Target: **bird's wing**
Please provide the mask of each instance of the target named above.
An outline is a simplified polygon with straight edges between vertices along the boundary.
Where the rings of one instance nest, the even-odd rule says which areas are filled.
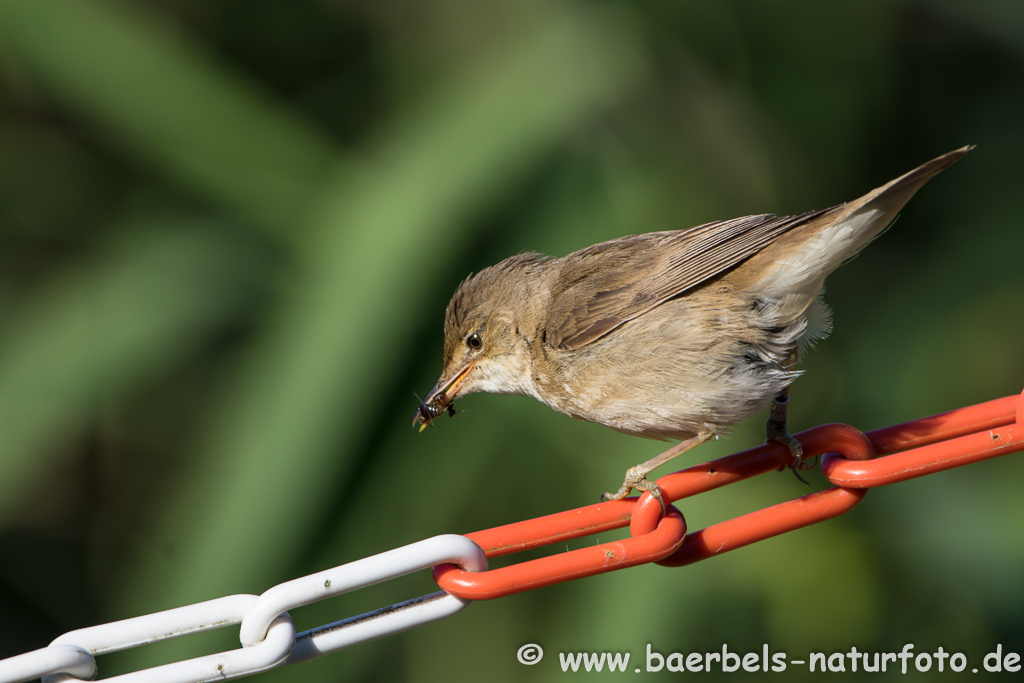
[[[592,246],[564,257],[559,279],[552,291],[560,292],[550,307],[552,314],[546,325],[546,343],[559,349],[570,350],[584,346],[669,299],[677,296],[730,269],[769,245],[791,229],[837,208],[829,209],[793,216],[758,215],[711,223],[686,230],[635,235]]]

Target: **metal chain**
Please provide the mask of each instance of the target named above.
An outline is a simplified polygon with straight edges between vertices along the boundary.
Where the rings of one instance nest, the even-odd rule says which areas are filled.
[[[200,683],[250,675],[281,665],[291,664],[453,615],[470,602],[441,591],[296,634],[288,610],[444,563],[452,563],[469,571],[486,571],[488,561],[479,546],[463,536],[450,534],[437,536],[275,586],[261,595],[234,595],[161,612],[68,632],[53,641],[49,647],[0,661],[0,683],[17,683],[43,677],[44,683],[53,683],[94,678],[97,672],[94,656],[241,623],[242,648],[138,671],[107,679],[124,683]]]
[[[837,516],[859,504],[869,489],[1024,450],[1024,393],[865,433],[844,425],[823,425],[797,435],[807,457],[822,457],[821,471],[834,487],[743,515],[688,534],[682,514],[670,503],[786,466],[791,458],[788,448],[772,443],[665,476],[657,481],[667,506],[666,514],[650,495],[593,505],[469,534],[438,536],[274,586],[261,595],[235,595],[66,633],[44,648],[0,661],[0,683],[18,683],[43,677],[44,683],[90,679],[97,675],[96,655],[240,623],[241,648],[117,676],[109,681],[160,683],[197,683],[240,677],[299,662],[452,615],[476,599],[488,599],[649,562],[670,566],[681,566]],[[441,591],[296,634],[288,610],[431,567]],[[487,559],[628,526],[631,537],[490,570]]]

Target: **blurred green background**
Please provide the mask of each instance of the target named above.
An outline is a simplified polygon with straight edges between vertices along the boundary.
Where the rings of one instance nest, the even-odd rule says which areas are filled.
[[[43,646],[64,631],[235,593],[259,593],[276,583],[441,533],[466,532],[588,504],[663,446],[562,417],[529,398],[479,395],[459,402],[464,414],[420,435],[409,426],[413,410],[440,370],[442,311],[465,275],[524,249],[558,255],[623,234],[677,228],[752,213],[794,213],[848,201],[934,156],[969,143],[978,149],[921,191],[892,230],[828,281],[836,332],[808,357],[793,391],[792,428],[842,421],[867,430],[1019,392],[1024,388],[1024,204],[1024,5],[1014,1],[587,2],[368,0],[2,0],[0,21],[0,658]],[[818,651],[962,650],[975,664],[997,644],[1024,653],[1024,457],[1017,455],[877,491],[845,517],[680,570],[647,566],[476,605],[451,619],[261,677],[261,681],[560,679],[559,651],[709,651]],[[807,492],[791,475],[780,473],[682,503],[692,529]],[[436,589],[426,571],[292,613],[301,630]],[[238,644],[236,628],[102,658],[102,677]],[[762,439],[760,416],[678,466],[752,447]],[[514,653],[526,642],[541,643],[549,655],[534,668],[518,665]]]

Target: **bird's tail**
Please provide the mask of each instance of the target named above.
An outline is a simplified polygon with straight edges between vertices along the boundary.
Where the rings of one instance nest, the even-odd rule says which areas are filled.
[[[757,257],[773,260],[773,265],[765,269],[756,286],[759,294],[774,304],[777,324],[786,324],[805,313],[821,289],[826,276],[861,250],[891,224],[899,211],[924,184],[968,153],[974,147],[966,146],[938,157],[924,164],[855,200],[835,207],[790,232]]]

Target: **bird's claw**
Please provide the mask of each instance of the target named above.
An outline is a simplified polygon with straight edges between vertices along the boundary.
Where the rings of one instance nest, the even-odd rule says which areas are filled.
[[[616,493],[604,493],[601,497],[601,502],[606,502],[616,500],[620,500],[625,497],[634,489],[638,491],[648,491],[659,503],[663,516],[666,510],[666,506],[660,489],[656,483],[651,481],[646,478],[646,473],[639,465],[627,470],[623,483]]]
[[[800,471],[810,470],[817,467],[818,455],[805,460],[802,444],[796,438],[786,432],[786,423],[780,424],[770,419],[766,424],[766,443],[774,441],[784,445],[790,452],[793,457],[793,461],[788,466],[799,480],[805,484],[809,483],[800,475]],[[780,466],[779,471],[784,468]]]

